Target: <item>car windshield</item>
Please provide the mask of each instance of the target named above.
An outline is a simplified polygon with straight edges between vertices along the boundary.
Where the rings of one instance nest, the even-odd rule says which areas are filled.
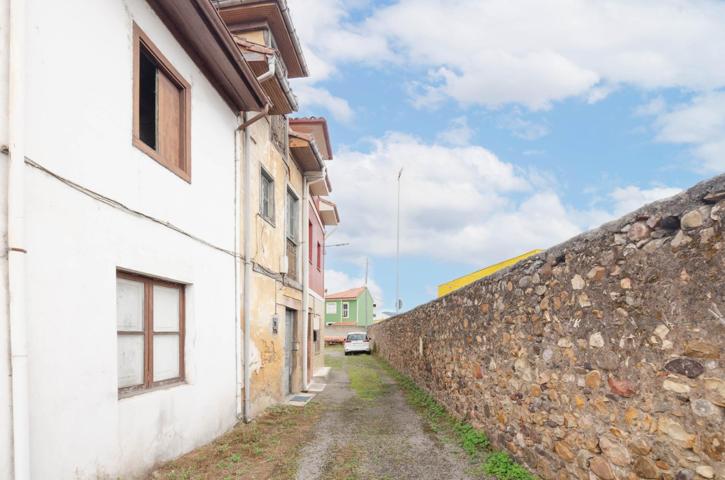
[[[348,342],[355,341],[365,341],[367,335],[363,334],[350,334],[346,337]]]

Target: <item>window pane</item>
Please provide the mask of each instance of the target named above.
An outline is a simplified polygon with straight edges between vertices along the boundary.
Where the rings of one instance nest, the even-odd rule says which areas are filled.
[[[169,164],[184,170],[185,166],[182,160],[181,142],[182,136],[181,98],[181,93],[178,87],[163,73],[159,71],[158,76],[158,149],[163,159]]]
[[[337,304],[335,303],[328,303],[326,306],[326,313],[331,314],[336,314],[337,312]]]
[[[140,385],[144,383],[143,377],[144,367],[144,336],[140,334],[138,335],[118,335],[118,388]]]
[[[140,282],[119,278],[117,280],[117,328],[121,331],[143,331],[144,323],[144,284]]]
[[[156,382],[179,377],[179,335],[173,334],[166,334],[160,335],[156,334],[153,339],[153,381]]]
[[[153,327],[155,332],[179,332],[179,323],[180,313],[179,309],[180,299],[180,290],[177,288],[171,288],[154,284],[153,289]]]
[[[139,137],[144,143],[153,149],[157,148],[157,132],[156,128],[157,124],[157,81],[156,76],[157,68],[155,63],[145,49],[141,46],[139,62],[139,103],[138,107],[139,117]]]

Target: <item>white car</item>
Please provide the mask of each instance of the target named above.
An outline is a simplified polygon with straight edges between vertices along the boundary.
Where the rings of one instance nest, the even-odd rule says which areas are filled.
[[[358,353],[363,352],[369,354],[371,353],[371,343],[370,339],[365,332],[352,332],[347,334],[344,343],[344,352],[346,356],[352,353]]]

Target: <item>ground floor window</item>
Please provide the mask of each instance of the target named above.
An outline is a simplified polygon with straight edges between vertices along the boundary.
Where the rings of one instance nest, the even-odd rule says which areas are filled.
[[[313,330],[313,341],[315,349],[315,352],[317,355],[320,351],[320,339],[319,330]]]
[[[118,272],[116,287],[118,378],[118,389],[121,396],[163,385],[180,382],[184,380],[185,292],[184,285],[124,272]]]

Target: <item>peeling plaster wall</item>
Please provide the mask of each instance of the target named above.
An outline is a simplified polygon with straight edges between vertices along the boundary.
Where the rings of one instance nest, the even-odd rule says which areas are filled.
[[[725,174],[668,200],[649,205],[621,219],[578,237],[435,301],[370,327],[378,354],[413,379],[457,415],[487,432],[496,446],[506,449],[544,478],[659,479],[725,478],[725,240],[723,235],[725,216]]]
[[[297,311],[297,328],[293,335],[297,347],[292,356],[293,373],[292,390],[298,392],[301,388],[301,356],[302,324],[300,315],[302,291],[282,284],[279,271],[281,257],[287,254],[286,221],[286,209],[287,189],[291,188],[302,201],[302,175],[292,160],[286,164],[282,153],[272,140],[272,124],[277,120],[265,119],[257,122],[250,127],[251,140],[250,145],[252,160],[251,182],[252,192],[252,261],[267,272],[254,271],[252,275],[252,314],[251,319],[252,371],[250,395],[252,416],[256,416],[267,408],[284,400],[285,370],[285,309],[289,308]],[[260,215],[261,167],[274,179],[274,218],[269,221]],[[274,334],[272,323],[276,315],[278,319],[278,332]],[[301,261],[296,270],[301,273]],[[302,226],[300,213],[300,236]],[[298,255],[303,254],[300,247]]]

